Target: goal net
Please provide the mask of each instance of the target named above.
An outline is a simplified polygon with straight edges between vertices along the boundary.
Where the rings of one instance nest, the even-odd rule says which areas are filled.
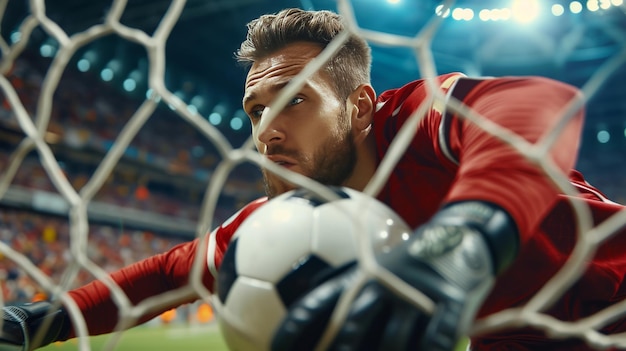
[[[2,153],[0,157],[0,217],[4,224],[0,242],[1,266],[6,277],[0,296],[2,304],[16,298],[16,285],[27,284],[26,292],[56,296],[69,308],[79,337],[88,333],[78,308],[65,292],[90,279],[100,279],[108,284],[123,313],[122,324],[130,323],[141,315],[193,289],[210,299],[208,290],[200,284],[201,260],[197,261],[188,287],[133,305],[107,275],[110,271],[193,237],[201,237],[241,205],[262,193],[255,170],[260,166],[269,167],[299,185],[323,192],[319,185],[272,166],[256,152],[252,138],[231,141],[211,118],[222,118],[217,101],[209,109],[207,101],[193,100],[184,89],[175,92],[167,83],[172,77],[166,66],[166,49],[172,32],[187,6],[202,6],[196,1],[155,2],[164,9],[152,32],[129,26],[122,19],[131,4],[121,0],[111,1],[100,22],[69,31],[47,12],[44,0],[32,0],[24,7],[25,15],[11,30],[7,24],[15,22],[9,9],[16,4],[0,1],[2,28],[0,69]],[[604,335],[598,329],[626,314],[626,300],[579,321],[559,320],[544,312],[581,276],[598,247],[626,225],[626,213],[622,212],[594,226],[588,208],[572,202],[578,221],[578,243],[566,265],[524,306],[501,311],[476,322],[471,333],[489,333],[530,325],[555,338],[576,337],[599,349],[614,346],[626,349],[625,335]],[[420,29],[409,35],[375,30],[359,20],[360,3],[345,0],[336,2],[336,10],[346,18],[349,27],[281,93],[270,110],[269,121],[285,105],[301,83],[335,53],[350,33],[357,33],[382,50],[405,50],[413,55],[404,63],[426,78],[438,76],[456,58],[438,54],[441,45],[434,40],[450,27],[448,23],[464,24],[471,20],[489,22],[505,21],[515,14],[511,7],[480,9],[449,1],[424,7],[432,9]],[[577,47],[594,46],[589,33],[603,32],[608,53],[575,82],[584,92],[563,112],[562,119],[565,123],[577,108],[611,93],[610,101],[620,101],[611,84],[626,71],[625,8],[621,1],[600,0],[584,2],[571,1],[519,2],[527,15],[539,7],[556,15],[601,12],[607,17],[616,15],[622,28],[596,24],[572,26],[557,40],[536,39],[533,49],[551,53],[573,52]],[[119,51],[129,55],[140,51],[144,57],[136,68],[147,75],[118,83],[130,92],[143,83],[142,94],[130,98],[100,81],[101,77],[79,73],[89,70],[90,61],[79,62],[90,55],[90,49],[115,36],[128,44]],[[561,124],[532,146],[506,130],[493,125],[452,99],[448,107],[506,142],[543,170],[565,194],[575,195],[576,191],[545,155],[566,124]],[[364,192],[375,195],[414,135],[405,127]],[[481,55],[498,57],[498,46],[506,37],[482,37]],[[398,290],[426,311],[433,303],[418,292],[398,285]],[[392,285],[396,281],[384,272],[374,268],[366,273]],[[467,73],[483,75],[481,67],[465,57]],[[549,57],[555,69],[568,69],[565,57]],[[607,138],[608,130],[588,124],[594,137]],[[607,185],[619,196],[625,185],[609,181]],[[27,43],[46,37],[35,54]],[[26,272],[26,281],[19,281],[9,276],[16,271]],[[406,125],[415,126],[421,117],[420,108]],[[433,88],[432,101],[446,101],[442,94]],[[32,233],[36,228],[41,246],[33,248]],[[120,63],[109,62],[109,75],[115,75]],[[90,349],[87,338],[79,338],[81,351]],[[159,186],[148,189],[147,182],[159,178]],[[174,189],[184,194],[176,198],[167,197]],[[56,252],[56,258],[45,260],[46,251]],[[616,166],[607,151],[606,164]],[[583,156],[594,158],[596,153],[584,151]],[[342,319],[340,305],[334,318]],[[610,113],[625,113],[623,106]],[[120,340],[113,337],[112,348]]]

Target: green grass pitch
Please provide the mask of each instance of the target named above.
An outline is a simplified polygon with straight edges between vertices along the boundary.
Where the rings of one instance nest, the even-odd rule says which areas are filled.
[[[137,327],[123,333],[122,337],[114,350],[119,351],[135,351],[152,350],[157,351],[161,350],[168,351],[178,350],[193,351],[228,351],[223,339],[220,334],[216,323],[204,326],[143,326]],[[78,350],[78,343],[76,339],[61,343],[55,343],[38,350],[45,351],[74,351]],[[96,351],[105,349],[106,343],[110,340],[111,336],[104,335],[90,338],[91,350]],[[466,346],[462,343],[458,346],[456,351],[464,351]]]
[[[176,350],[195,351],[226,351],[228,350],[220,334],[216,324],[212,324],[205,326],[140,326],[127,331],[123,333],[121,338],[114,350],[119,351],[165,350],[170,351]],[[77,340],[71,340],[61,343],[55,343],[38,350],[47,351],[75,351],[79,349]],[[110,334],[101,336],[90,337],[91,351],[104,350],[111,338]]]

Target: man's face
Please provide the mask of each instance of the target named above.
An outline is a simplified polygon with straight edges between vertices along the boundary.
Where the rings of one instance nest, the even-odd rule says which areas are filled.
[[[243,102],[243,106],[252,123],[252,132],[258,151],[266,156],[272,161],[290,170],[309,177],[327,185],[340,185],[350,176],[356,161],[356,151],[351,130],[350,118],[346,110],[346,102],[338,100],[330,78],[320,71],[306,81],[304,87],[293,97],[287,105],[264,129],[260,130],[261,116],[264,110],[266,117],[269,107],[281,89],[301,71],[309,61],[322,51],[317,45],[305,42],[292,44],[272,55],[254,63],[247,77]],[[269,170],[263,170],[267,195],[271,197],[293,189],[293,185],[284,181]]]

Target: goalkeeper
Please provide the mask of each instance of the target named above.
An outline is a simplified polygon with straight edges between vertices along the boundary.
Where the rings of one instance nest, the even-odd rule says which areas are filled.
[[[242,104],[252,123],[252,132],[258,151],[277,164],[328,185],[338,185],[364,190],[400,129],[420,107],[424,112],[411,143],[377,197],[404,218],[416,231],[410,240],[378,258],[381,265],[431,298],[436,306],[432,316],[412,307],[375,281],[366,285],[350,308],[348,319],[331,344],[332,350],[453,350],[457,340],[468,332],[471,320],[526,303],[564,263],[576,242],[576,221],[569,200],[588,204],[597,223],[624,207],[610,201],[573,170],[585,111],[581,109],[571,118],[547,155],[581,193],[575,200],[561,194],[540,170],[502,141],[432,100],[429,81],[417,80],[377,96],[370,83],[370,49],[363,39],[353,35],[321,70],[311,76],[272,122],[261,123],[276,95],[344,29],[342,19],[333,12],[289,9],[261,17],[248,24],[248,34],[236,57],[249,67]],[[534,143],[555,127],[566,106],[581,93],[569,85],[538,77],[470,78],[453,72],[433,78],[435,87],[450,99],[456,99],[498,125]],[[204,238],[192,241],[111,274],[133,303],[187,285],[197,246],[202,245],[203,262],[207,262],[201,281],[211,290],[221,261],[236,228],[250,213],[274,196],[295,187],[267,170],[263,171],[268,197],[252,202]],[[602,246],[579,281],[550,307],[549,313],[558,319],[577,320],[623,299],[624,292],[626,232],[622,231]],[[354,272],[349,270],[307,293],[292,308],[274,337],[274,350],[306,350],[314,347],[341,292],[348,287]],[[5,307],[1,349],[28,349],[77,336],[64,307],[51,309],[44,303]],[[530,327],[471,338],[471,350],[590,350],[582,340],[553,340]],[[118,309],[108,288],[98,280],[68,293],[82,311],[91,335],[111,332],[118,322]],[[192,293],[169,305],[141,317],[139,324],[177,305],[200,298]],[[623,318],[603,327],[602,333],[626,332],[626,323]],[[37,334],[47,315],[54,320],[47,329]]]

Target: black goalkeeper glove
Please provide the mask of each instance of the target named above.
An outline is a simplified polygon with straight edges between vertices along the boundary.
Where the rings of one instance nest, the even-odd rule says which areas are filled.
[[[377,257],[379,264],[433,300],[436,308],[432,314],[426,313],[396,295],[377,281],[370,281],[362,288],[350,305],[347,317],[330,346],[330,350],[352,351],[361,350],[409,350],[450,351],[454,349],[459,339],[468,332],[471,323],[495,281],[495,276],[511,264],[517,253],[519,239],[515,224],[506,212],[491,204],[473,201],[453,204],[439,211],[429,222],[417,229],[413,236],[387,253],[381,254]],[[286,317],[275,333],[272,344],[272,351],[301,350],[313,350],[325,329],[341,293],[352,285],[357,275],[358,265],[340,274],[317,287],[291,306]]]
[[[3,322],[0,337],[0,351],[28,351],[45,346],[57,340],[64,340],[67,336],[70,330],[70,324],[69,316],[63,307],[50,310],[52,305],[49,302],[41,301],[39,302],[22,304],[18,305],[7,305],[2,308],[2,314]],[[38,332],[42,326],[47,327],[39,337]]]

